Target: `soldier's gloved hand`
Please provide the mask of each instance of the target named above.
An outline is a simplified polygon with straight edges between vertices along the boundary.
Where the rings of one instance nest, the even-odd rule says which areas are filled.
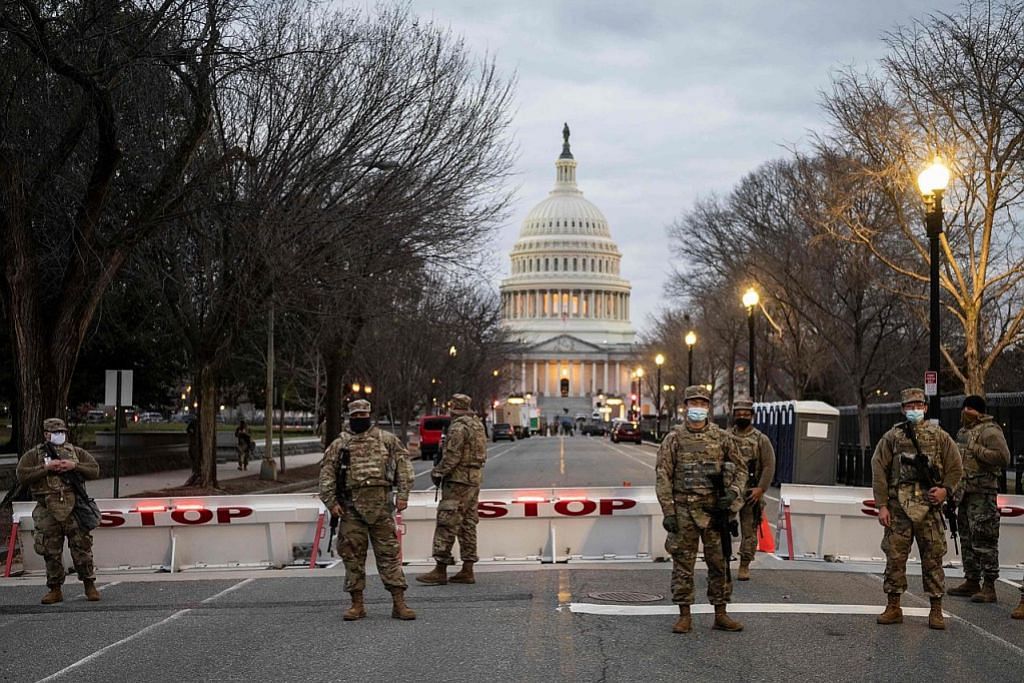
[[[679,525],[677,517],[673,515],[663,517],[662,525],[665,530],[670,533],[674,534],[679,532]]]

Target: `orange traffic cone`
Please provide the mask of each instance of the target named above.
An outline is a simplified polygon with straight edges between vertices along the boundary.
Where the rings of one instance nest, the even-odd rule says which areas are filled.
[[[759,540],[757,549],[759,552],[774,553],[776,549],[773,534],[772,536],[771,530],[766,518],[762,517],[761,525],[758,531]]]

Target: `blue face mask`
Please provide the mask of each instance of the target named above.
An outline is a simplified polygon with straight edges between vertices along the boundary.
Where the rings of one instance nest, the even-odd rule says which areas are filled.
[[[704,408],[691,407],[687,409],[687,419],[692,422],[701,422],[707,419],[708,413],[708,409]]]
[[[923,421],[925,414],[925,410],[906,410],[905,413],[907,420],[913,424],[917,424]]]

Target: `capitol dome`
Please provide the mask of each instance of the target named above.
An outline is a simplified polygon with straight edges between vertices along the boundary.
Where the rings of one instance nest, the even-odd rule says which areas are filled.
[[[502,282],[503,322],[513,335],[525,341],[539,341],[560,332],[596,344],[632,344],[635,334],[630,324],[629,309],[630,283],[620,276],[621,253],[612,238],[608,220],[596,206],[584,197],[576,182],[577,163],[570,149],[569,128],[564,126],[562,151],[555,163],[556,175],[555,184],[549,195],[529,212],[523,221],[519,237],[511,252],[511,274]]]

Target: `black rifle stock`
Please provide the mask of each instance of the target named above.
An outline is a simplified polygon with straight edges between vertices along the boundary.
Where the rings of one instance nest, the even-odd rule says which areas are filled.
[[[336,481],[335,488],[338,505],[344,508],[346,497],[346,489],[347,471],[350,465],[351,451],[344,447],[340,452],[340,456],[338,466],[336,472]],[[334,553],[332,542],[339,525],[340,517],[331,512],[329,537],[328,538],[328,545],[332,558]]]
[[[916,453],[913,458],[901,457],[904,462],[912,465],[918,480],[928,490],[935,488],[944,488],[935,468],[930,464],[926,456],[922,452],[913,425],[908,421],[903,423],[904,432],[911,441]],[[940,507],[940,518],[944,527],[948,526],[954,545],[956,554],[959,555],[957,507],[951,491],[946,489],[946,500]]]

